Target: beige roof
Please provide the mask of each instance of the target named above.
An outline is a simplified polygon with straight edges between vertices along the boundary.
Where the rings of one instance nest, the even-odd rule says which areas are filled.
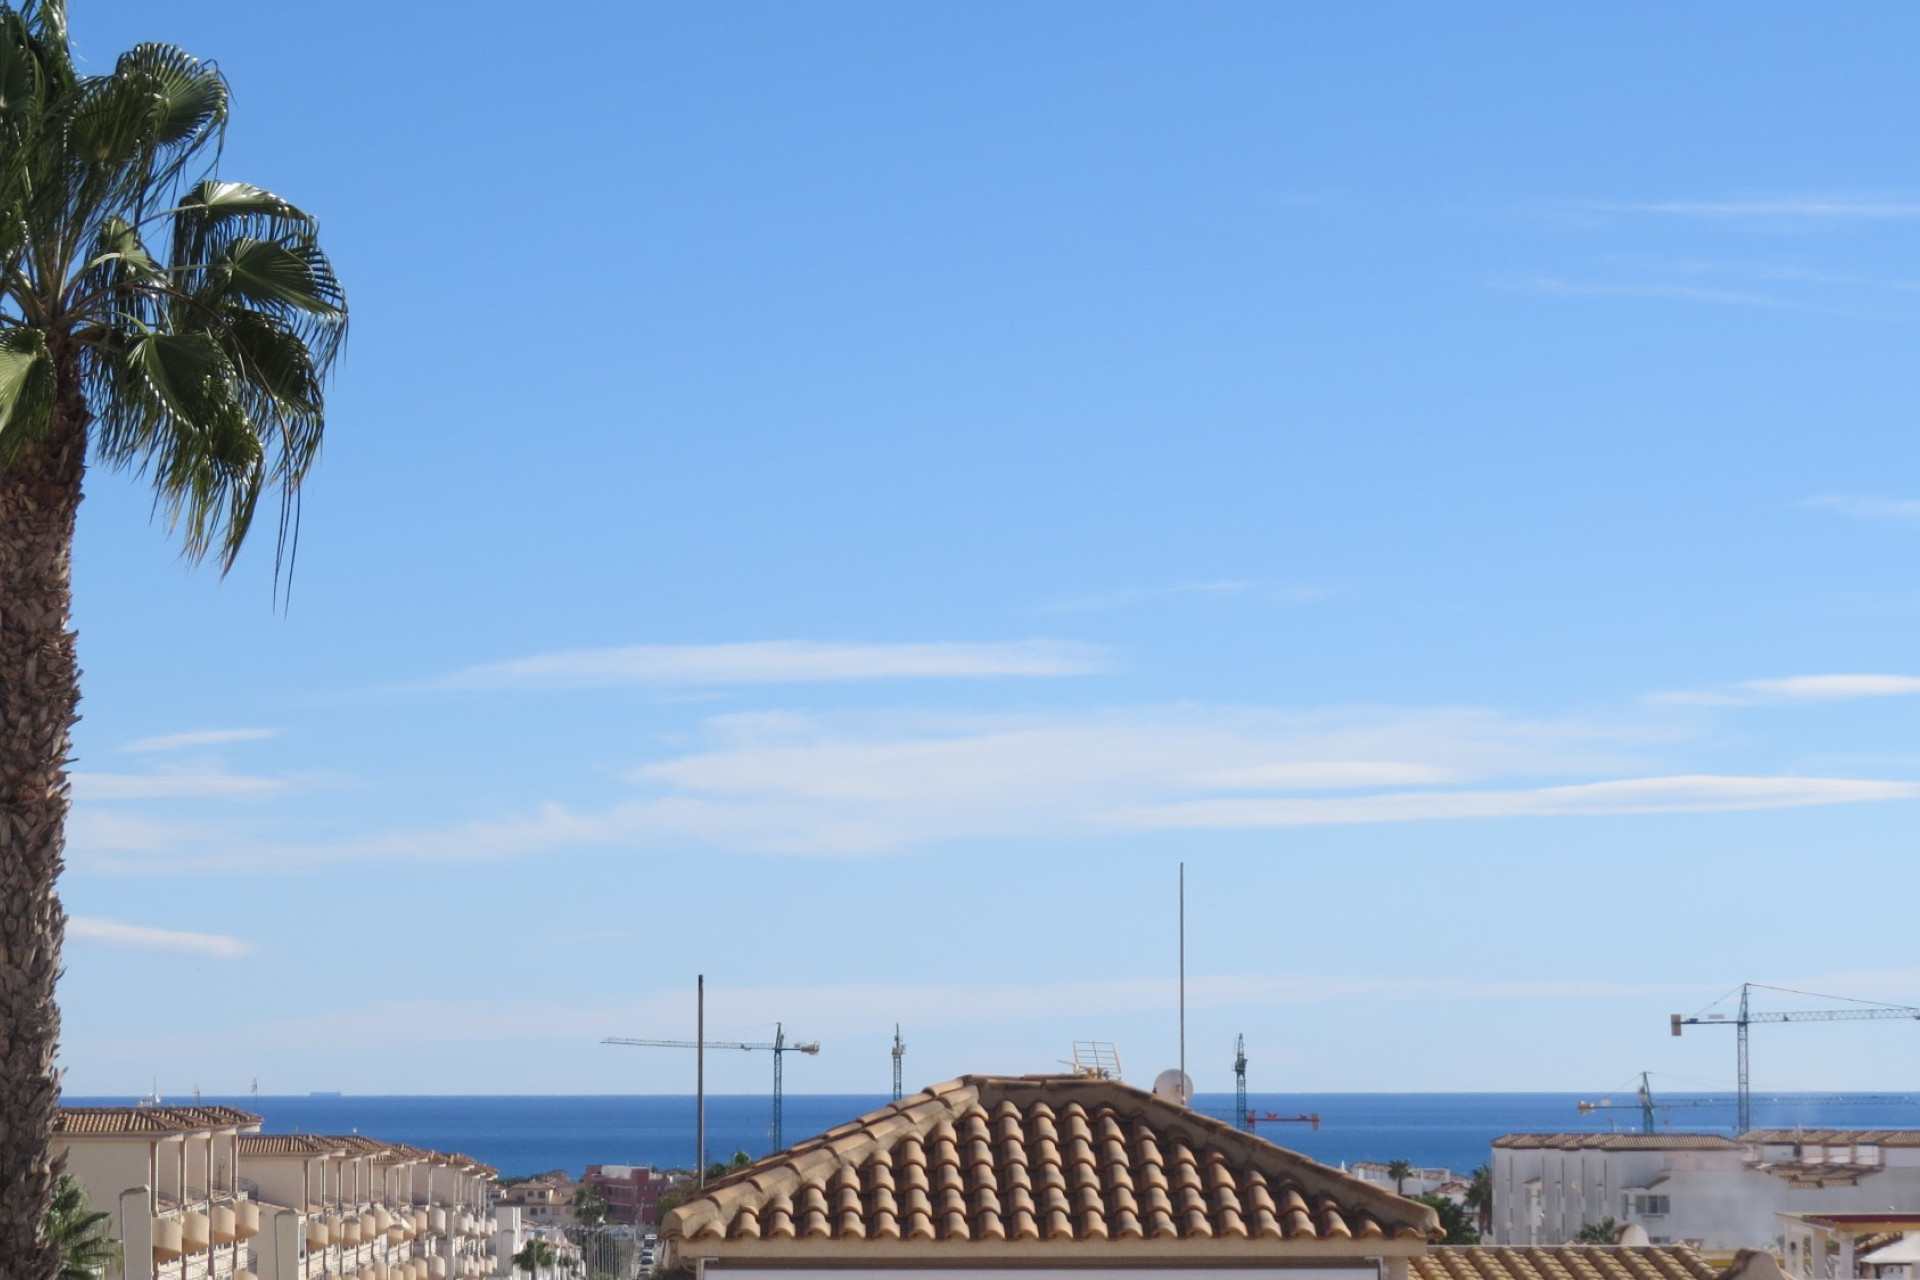
[[[55,1133],[68,1136],[135,1135],[158,1135],[259,1125],[262,1121],[260,1116],[226,1106],[130,1107],[63,1107],[56,1118]]]
[[[1530,1133],[1505,1135],[1494,1140],[1493,1147],[1512,1149],[1616,1150],[1731,1149],[1737,1149],[1740,1144],[1730,1138],[1718,1135],[1693,1133]]]
[[[343,1149],[335,1139],[310,1134],[242,1134],[239,1139],[239,1154],[243,1157],[260,1157],[289,1155],[300,1156],[318,1156],[343,1154]]]
[[[1722,1274],[1689,1248],[1678,1246],[1572,1245],[1557,1247],[1440,1246],[1410,1260],[1410,1280],[1714,1280]]]
[[[358,1134],[348,1135],[322,1135],[326,1140],[336,1144],[348,1154],[358,1156],[382,1156],[393,1152],[395,1145]]]
[[[1094,1078],[968,1076],[929,1088],[733,1173],[665,1215],[663,1237],[688,1241],[937,1241],[950,1243],[1197,1239],[1320,1241],[1405,1239],[1423,1242],[1439,1231],[1434,1211],[1124,1083]]]
[[[1753,1130],[1744,1135],[1744,1141],[1768,1144],[1807,1144],[1840,1145],[1856,1144],[1901,1147],[1920,1146],[1920,1129],[1847,1129],[1811,1128],[1807,1129],[1783,1129]]]

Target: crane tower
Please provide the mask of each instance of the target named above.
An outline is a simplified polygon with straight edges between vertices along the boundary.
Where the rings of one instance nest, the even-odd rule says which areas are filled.
[[[1814,994],[1744,982],[1741,986],[1738,1016],[1730,1023],[1737,1029],[1737,1097],[1738,1131],[1744,1134],[1752,1129],[1749,1076],[1749,1026],[1755,1023],[1806,1022],[1894,1019],[1920,1020],[1920,1008],[1851,1000],[1847,997],[1817,996],[1813,998],[1847,1000],[1857,1007],[1793,1012],[1751,1013],[1750,1008],[1750,991],[1756,988],[1798,995]],[[1686,1016],[1675,1013],[1670,1018],[1671,1035],[1681,1036],[1684,1027],[1692,1025],[1730,1025],[1724,1015]]]
[[[820,1050],[819,1042],[787,1041],[782,1024],[776,1023],[776,1036],[772,1042],[733,1042],[705,1041],[704,1047],[710,1049],[733,1049],[753,1051],[771,1051],[773,1058],[772,1111],[769,1132],[772,1151],[783,1149],[783,1057],[790,1051],[816,1056]],[[607,1038],[600,1043],[611,1045],[700,1049],[704,1042],[665,1039]]]

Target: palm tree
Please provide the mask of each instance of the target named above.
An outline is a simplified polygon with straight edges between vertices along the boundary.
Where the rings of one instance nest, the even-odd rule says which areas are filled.
[[[1475,1211],[1478,1230],[1483,1237],[1490,1234],[1494,1209],[1493,1169],[1483,1162],[1472,1170],[1469,1184],[1463,1198],[1465,1206]]]
[[[528,1240],[519,1252],[513,1255],[511,1261],[513,1268],[527,1271],[530,1276],[536,1276],[540,1269],[554,1267],[556,1260],[556,1255],[551,1245],[546,1241],[537,1238]]]
[[[1387,1165],[1387,1174],[1395,1180],[1396,1193],[1404,1195],[1404,1182],[1413,1174],[1413,1168],[1407,1159],[1396,1159]]]
[[[1581,1227],[1571,1243],[1581,1243],[1610,1245],[1615,1243],[1622,1227],[1609,1215],[1597,1223],[1586,1224]]]
[[[98,1280],[120,1256],[118,1244],[109,1233],[110,1213],[91,1209],[82,1186],[72,1175],[62,1175],[58,1180],[46,1220],[46,1234],[58,1260],[57,1280]]]
[[[59,1092],[53,1066],[59,1020],[53,992],[65,922],[54,888],[64,852],[69,738],[79,696],[68,562],[88,457],[147,479],[191,560],[213,554],[230,568],[266,490],[280,497],[280,549],[289,548],[299,487],[317,453],[323,428],[323,380],[345,332],[346,304],[306,213],[264,190],[212,177],[227,118],[228,86],[218,70],[169,45],[139,44],[103,74],[80,74],[69,47],[64,0],[0,0],[0,602],[0,974],[0,1189],[0,1252],[9,1276],[49,1280],[59,1267],[43,1227],[56,1182],[49,1144]]]

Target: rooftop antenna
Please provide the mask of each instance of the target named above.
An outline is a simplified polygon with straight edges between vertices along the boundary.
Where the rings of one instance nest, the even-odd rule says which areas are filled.
[[[902,1063],[905,1047],[901,1037],[900,1026],[896,1024],[891,1054],[892,1062],[892,1086],[893,1100],[897,1102],[901,1099],[903,1093],[902,1070]]]

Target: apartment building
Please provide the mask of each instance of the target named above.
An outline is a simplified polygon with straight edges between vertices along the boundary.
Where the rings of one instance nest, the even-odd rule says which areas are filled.
[[[62,1108],[57,1135],[68,1165],[95,1206],[108,1212],[123,1255],[113,1280],[473,1280],[506,1273],[505,1253],[495,1249],[500,1226],[487,1207],[487,1187],[496,1171],[469,1158],[383,1142],[361,1135],[272,1135],[259,1133],[260,1117],[229,1107]]]
[[[563,1228],[578,1224],[572,1208],[577,1186],[564,1172],[556,1171],[514,1185],[503,1190],[500,1196],[500,1203],[519,1209],[523,1222],[530,1228]]]
[[[1716,1254],[1744,1248],[1784,1249],[1779,1216],[1920,1212],[1920,1130],[1807,1130],[1756,1130],[1736,1138],[1706,1134],[1514,1134],[1493,1143],[1494,1202],[1491,1243],[1516,1246],[1560,1244],[1574,1238],[1582,1227],[1608,1218],[1640,1227],[1653,1244],[1687,1244]]]
[[[674,1183],[674,1179],[665,1172],[646,1166],[592,1164],[587,1167],[580,1186],[596,1189],[605,1198],[609,1221],[639,1227],[656,1225],[658,1200]]]

